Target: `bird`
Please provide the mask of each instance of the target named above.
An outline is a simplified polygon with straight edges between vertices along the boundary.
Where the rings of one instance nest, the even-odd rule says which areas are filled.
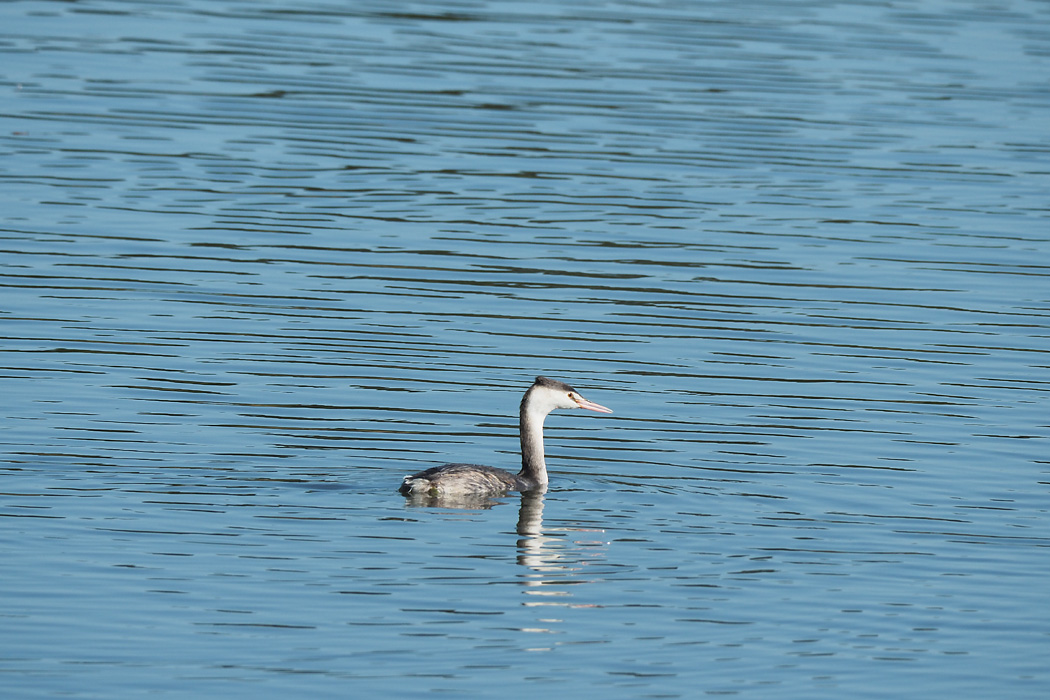
[[[410,497],[455,498],[480,498],[503,495],[509,492],[545,492],[549,482],[544,456],[543,425],[546,416],[555,409],[584,409],[602,413],[612,413],[611,409],[583,398],[574,388],[565,383],[539,375],[523,396],[519,409],[522,468],[516,475],[501,469],[481,465],[454,463],[430,468],[404,478],[398,490],[404,495]]]

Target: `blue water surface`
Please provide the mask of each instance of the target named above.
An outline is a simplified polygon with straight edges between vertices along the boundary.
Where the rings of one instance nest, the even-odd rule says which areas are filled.
[[[545,693],[616,698],[1045,698],[1050,690],[1048,400],[1050,357],[1049,7],[1042,2],[539,2],[317,3],[91,0],[73,3],[18,1],[0,4],[0,374],[4,398],[0,424],[0,684],[5,698],[533,696]],[[569,382],[613,415],[553,413],[545,425],[550,491],[468,504],[412,504],[395,491],[403,475],[450,460],[517,468],[519,397],[539,373]]]

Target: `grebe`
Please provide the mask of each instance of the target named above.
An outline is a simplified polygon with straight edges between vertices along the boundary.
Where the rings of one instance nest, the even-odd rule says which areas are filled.
[[[543,424],[545,417],[553,410],[559,408],[573,409],[578,408],[604,413],[613,413],[610,409],[585,399],[569,385],[540,376],[525,393],[520,404],[520,433],[522,469],[516,474],[490,467],[470,464],[448,464],[428,469],[404,478],[398,491],[407,496],[468,497],[501,495],[509,491],[544,491],[548,483],[548,476],[544,459]]]

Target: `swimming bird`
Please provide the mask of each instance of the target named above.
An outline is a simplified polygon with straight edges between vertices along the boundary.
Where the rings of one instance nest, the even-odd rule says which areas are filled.
[[[426,496],[450,498],[482,497],[500,495],[510,491],[545,491],[548,484],[548,475],[544,459],[543,424],[547,414],[556,409],[585,409],[603,413],[613,413],[610,409],[585,399],[568,384],[539,376],[524,394],[519,408],[522,469],[516,474],[488,466],[455,463],[431,468],[403,478],[399,491],[406,496]]]

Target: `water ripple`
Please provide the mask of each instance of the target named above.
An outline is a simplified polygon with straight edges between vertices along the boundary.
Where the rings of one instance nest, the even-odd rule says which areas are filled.
[[[479,697],[556,684],[632,697],[705,693],[814,698],[865,695],[1040,697],[1047,683],[1041,572],[1047,509],[1047,287],[1046,7],[1026,1],[999,6],[832,3],[445,3],[145,3],[3,4],[0,128],[0,255],[3,493],[6,629],[19,648],[0,646],[9,695],[125,695],[190,687],[200,694],[345,695],[346,683],[377,696],[405,686]],[[519,393],[539,373],[566,379],[617,412],[599,422],[555,412],[545,425],[552,491],[465,503],[406,501],[393,491],[403,474],[449,460],[515,466]]]

